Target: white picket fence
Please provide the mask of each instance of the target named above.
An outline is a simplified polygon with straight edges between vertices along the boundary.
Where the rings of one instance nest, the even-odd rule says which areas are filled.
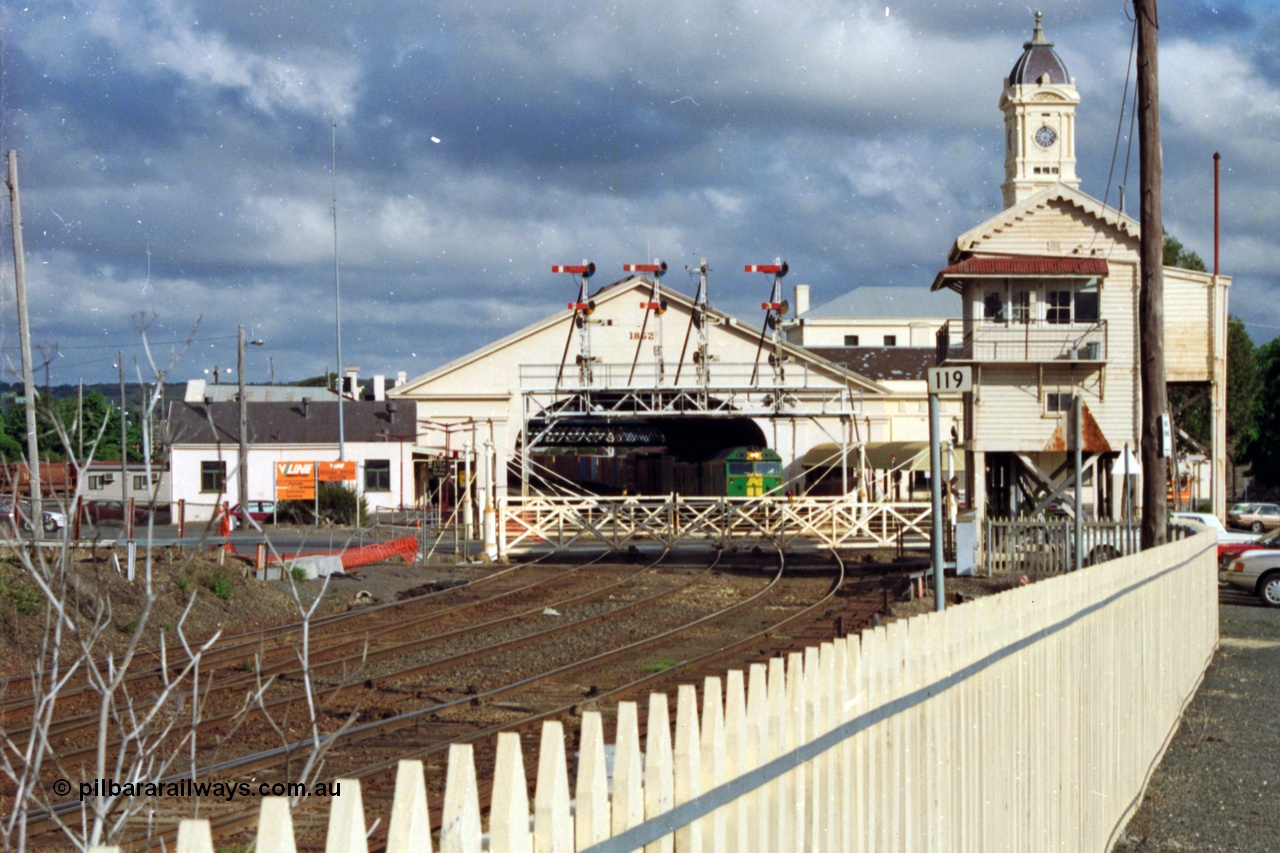
[[[1217,646],[1218,630],[1214,540],[1203,534],[1164,547],[844,638],[704,682],[699,713],[696,687],[682,685],[676,694],[674,738],[665,693],[649,696],[643,750],[636,702],[619,703],[611,767],[599,712],[584,712],[575,778],[571,779],[562,724],[548,721],[543,729],[531,812],[519,735],[499,734],[494,790],[485,838],[470,745],[454,745],[449,756],[439,847],[442,851],[711,851],[1106,851],[1131,813]],[[386,848],[391,853],[432,850],[422,763],[407,760],[400,765]],[[366,820],[357,781],[344,779],[330,810],[326,851],[366,851]],[[256,849],[261,853],[295,850],[288,802],[264,799]],[[177,847],[183,853],[213,853],[207,822],[183,821]]]

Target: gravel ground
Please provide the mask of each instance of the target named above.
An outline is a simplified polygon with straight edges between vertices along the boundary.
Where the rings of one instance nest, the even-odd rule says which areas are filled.
[[[1143,802],[1113,850],[1134,853],[1153,851],[1219,851],[1271,853],[1280,849],[1280,811],[1275,800],[1280,790],[1280,743],[1276,737],[1280,697],[1280,610],[1264,607],[1259,599],[1240,590],[1220,591],[1220,648],[1209,668],[1200,689],[1188,707],[1181,726],[1152,779]]]

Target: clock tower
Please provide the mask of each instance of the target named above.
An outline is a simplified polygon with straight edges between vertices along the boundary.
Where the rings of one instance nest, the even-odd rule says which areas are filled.
[[[1064,64],[1051,43],[1046,40],[1041,22],[1041,13],[1036,11],[1033,38],[1024,44],[1024,51],[1005,80],[999,106],[1004,114],[1006,139],[1005,180],[1002,186],[1004,206],[1009,207],[1059,181],[1077,190],[1080,182],[1075,172],[1075,110],[1080,98]]]

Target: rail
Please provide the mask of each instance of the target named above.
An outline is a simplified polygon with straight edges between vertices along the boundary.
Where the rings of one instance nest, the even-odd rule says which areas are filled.
[[[773,851],[808,850],[1109,850],[1137,804],[1215,650],[1218,638],[1215,539],[1203,534],[1137,555],[873,629],[703,682],[676,690],[674,738],[668,695],[650,693],[643,747],[639,704],[619,702],[612,762],[608,762],[602,713],[587,709],[581,716],[575,779],[570,777],[564,723],[550,720],[543,726],[533,803],[529,800],[523,747],[517,732],[499,733],[486,848],[494,853],[536,849],[627,851],[655,843],[655,849]],[[481,850],[485,845],[472,743],[449,747],[440,850]],[[420,849],[430,826],[423,762],[399,762],[385,850],[391,853]],[[341,779],[341,797],[331,798],[326,849],[338,853],[366,850],[366,818],[357,780]],[[271,798],[262,803],[258,846],[285,850],[295,834],[287,799]],[[199,853],[213,853],[208,822],[182,821],[177,848]]]

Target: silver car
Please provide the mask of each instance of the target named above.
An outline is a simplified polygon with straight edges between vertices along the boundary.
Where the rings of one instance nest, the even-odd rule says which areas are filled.
[[[1219,574],[1219,581],[1244,589],[1260,596],[1266,605],[1280,608],[1280,550],[1260,550],[1246,553],[1231,561],[1227,569]]]

